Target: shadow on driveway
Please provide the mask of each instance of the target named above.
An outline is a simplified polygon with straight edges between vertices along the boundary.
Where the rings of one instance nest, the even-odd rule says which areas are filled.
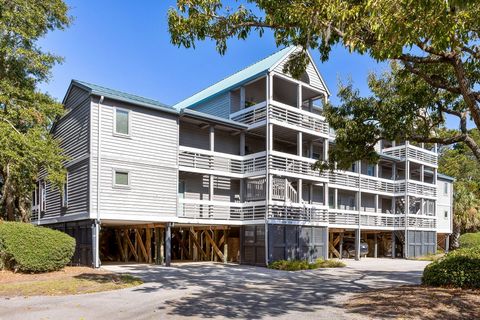
[[[328,309],[342,308],[347,296],[352,293],[378,288],[415,283],[419,281],[422,270],[386,271],[372,271],[350,268],[313,270],[293,272],[278,271],[263,268],[240,265],[205,264],[186,264],[169,268],[157,266],[133,265],[121,266],[121,272],[131,273],[142,278],[148,284],[132,291],[150,294],[168,290],[184,290],[185,294],[158,303],[157,310],[172,316],[185,316],[209,318],[218,316],[228,318],[257,318],[282,316],[292,312],[316,312]]]

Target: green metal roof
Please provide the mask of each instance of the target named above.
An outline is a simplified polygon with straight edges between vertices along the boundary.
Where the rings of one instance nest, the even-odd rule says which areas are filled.
[[[201,102],[214,97],[219,94],[241,85],[263,74],[267,73],[269,69],[281,61],[296,48],[294,46],[290,46],[283,49],[230,76],[197,93],[173,106],[175,109],[180,110],[187,108],[192,107]]]
[[[72,81],[66,95],[67,97],[69,92],[72,85],[77,85],[87,90],[92,94],[108,98],[138,105],[154,109],[172,113],[178,113],[178,111],[172,107],[158,101],[131,94],[108,88],[99,85],[93,84],[87,82],[76,80],[72,80]]]

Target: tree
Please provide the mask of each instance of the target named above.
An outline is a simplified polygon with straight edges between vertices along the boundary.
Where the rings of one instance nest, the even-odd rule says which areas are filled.
[[[0,73],[0,180],[2,181],[0,195],[1,216],[9,220],[21,219],[26,222],[29,218],[29,206],[31,195],[40,171],[44,170],[48,180],[55,186],[61,186],[65,178],[65,170],[63,166],[64,157],[58,143],[52,136],[50,132],[53,121],[63,113],[63,107],[51,97],[37,90],[38,83],[48,80],[52,66],[62,60],[58,57],[44,51],[37,45],[38,40],[51,30],[62,29],[69,25],[70,19],[67,14],[68,7],[60,0],[1,0],[0,5]]]
[[[369,55],[377,61],[393,61],[391,72],[381,77],[370,76],[369,83],[374,95],[363,99],[349,84],[340,88],[342,103],[339,107],[327,106],[326,113],[332,127],[337,130],[337,144],[332,150],[332,159],[338,160],[347,155],[339,164],[339,168],[348,168],[352,161],[361,159],[374,160],[378,157],[374,150],[375,143],[383,138],[396,141],[407,140],[429,143],[451,144],[462,143],[471,149],[478,162],[480,162],[480,146],[471,136],[465,125],[470,118],[476,127],[480,129],[480,45],[480,7],[475,0],[435,0],[431,1],[383,0],[361,0],[357,1],[339,0],[318,1],[314,0],[245,0],[236,9],[223,6],[221,0],[177,0],[177,8],[169,10],[168,19],[172,44],[192,48],[198,40],[213,39],[220,54],[225,54],[228,40],[232,38],[246,39],[252,31],[263,35],[266,29],[272,29],[277,46],[300,45],[304,50],[291,57],[284,70],[298,79],[308,63],[306,49],[319,50],[322,61],[327,60],[334,45],[341,44],[351,51]],[[438,131],[447,115],[458,118],[460,130]],[[383,114],[391,110],[395,117]]]
[[[452,147],[445,147],[441,149],[439,161],[439,170],[451,176],[455,177],[454,188],[453,229],[452,240],[452,247],[456,248],[460,245],[458,241],[461,233],[468,232],[474,232],[480,230],[480,167],[474,157],[470,149],[461,144],[456,144]],[[475,129],[470,132],[475,141],[480,142],[480,131]]]

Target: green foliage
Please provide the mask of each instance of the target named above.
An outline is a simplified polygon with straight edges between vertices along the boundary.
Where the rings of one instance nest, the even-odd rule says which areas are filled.
[[[75,239],[62,232],[42,227],[38,227],[31,224],[16,222],[0,222],[0,267],[23,272],[47,272],[61,269],[68,264],[75,251]]]
[[[460,246],[461,248],[465,248],[480,247],[480,232],[475,232],[477,233],[466,233],[461,235],[459,240],[460,242]]]
[[[422,279],[422,283],[426,285],[468,288],[480,288],[480,246],[470,248],[460,249],[448,253],[443,258],[433,262],[425,268]]]
[[[60,186],[63,182],[66,174],[61,162],[65,160],[57,141],[52,138],[50,131],[53,121],[63,114],[63,107],[50,96],[37,90],[38,84],[49,79],[51,68],[62,59],[44,51],[37,45],[38,40],[50,31],[67,27],[70,22],[67,12],[68,8],[62,0],[1,0],[0,5],[0,62],[0,179],[3,183],[0,193],[0,206],[5,209],[5,218],[12,220],[17,219],[28,220],[27,211],[29,199],[40,169],[44,169],[53,185]]]
[[[311,263],[306,260],[281,260],[275,261],[269,264],[268,268],[272,269],[288,271],[294,271],[314,269],[323,268],[330,268],[345,267],[344,263],[338,260],[329,260],[317,259],[315,262]]]
[[[369,55],[377,61],[394,61],[389,71],[382,76],[369,76],[369,86],[373,94],[369,97],[362,97],[350,84],[341,86],[339,95],[341,100],[341,106],[326,106],[326,117],[337,134],[336,145],[331,150],[331,167],[336,160],[340,168],[348,168],[352,162],[362,159],[373,161],[378,159],[373,147],[379,140],[402,141],[408,140],[418,142],[448,144],[462,143],[469,148],[480,162],[480,147],[467,128],[467,121],[471,118],[476,127],[480,129],[480,53],[478,45],[480,38],[480,7],[475,0],[394,1],[386,0],[370,1],[366,0],[354,1],[343,0],[333,1],[277,0],[241,0],[235,9],[230,2],[218,0],[177,0],[177,8],[169,11],[168,20],[172,43],[179,46],[194,47],[196,42],[208,39],[214,40],[219,54],[225,54],[229,38],[246,39],[253,31],[262,36],[267,28],[272,30],[277,46],[297,45],[304,49],[291,56],[284,70],[298,79],[306,67],[306,49],[318,50],[323,61],[327,60],[333,47],[339,44],[354,52]],[[459,130],[442,130],[447,115],[459,120]]]

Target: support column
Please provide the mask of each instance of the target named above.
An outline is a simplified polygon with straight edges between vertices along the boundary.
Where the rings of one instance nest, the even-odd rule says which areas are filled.
[[[378,234],[376,233],[374,233],[374,258],[378,258]]]
[[[223,254],[224,258],[223,263],[227,263],[228,261],[228,235],[229,231],[230,230],[226,229],[224,231],[224,241]]]
[[[245,132],[242,131],[240,134],[240,144],[239,149],[240,147],[239,154],[240,156],[244,156],[245,154]],[[245,179],[241,178],[240,181],[240,193],[239,198],[240,196],[240,202],[245,202],[245,191],[246,193],[245,186]]]
[[[449,251],[449,241],[450,235],[446,235],[445,242],[445,253],[448,253]]]
[[[380,195],[376,194],[374,196],[374,212],[377,213],[379,208],[379,196]]]
[[[359,228],[355,230],[355,260],[360,260],[360,251],[361,237],[361,233],[360,228]]]
[[[329,144],[328,139],[329,138],[325,138],[323,144],[323,159],[324,161],[328,161]]]
[[[395,247],[396,249],[396,236],[394,231],[392,231],[392,244],[391,242],[392,249],[391,247],[392,254],[392,258],[393,260],[396,256]]]
[[[297,132],[297,155],[301,157],[303,156],[303,133],[301,132]],[[297,189],[298,199],[298,203],[302,203],[303,201],[303,194],[302,185],[303,181],[302,179],[298,179],[297,182]]]
[[[335,188],[334,191],[334,202],[333,207],[334,209],[338,209],[338,188]]]
[[[301,84],[298,84],[297,87],[297,107],[300,109],[302,109],[302,88]]]
[[[92,225],[93,233],[92,231],[93,248],[92,252],[93,256],[93,264],[94,268],[99,268],[101,265],[99,252],[100,242],[100,224],[98,220],[94,220],[94,224]]]
[[[312,204],[313,204],[313,185],[311,182],[309,185],[309,203]]]
[[[165,236],[165,255],[164,253],[165,259],[165,266],[169,267],[171,264],[171,223],[167,222],[169,223],[166,223]]]
[[[163,244],[162,229],[157,227],[154,232],[155,232],[155,264],[160,265],[163,263]]]
[[[344,233],[343,231],[340,235],[340,241],[339,248],[340,258],[343,258],[343,243]]]

